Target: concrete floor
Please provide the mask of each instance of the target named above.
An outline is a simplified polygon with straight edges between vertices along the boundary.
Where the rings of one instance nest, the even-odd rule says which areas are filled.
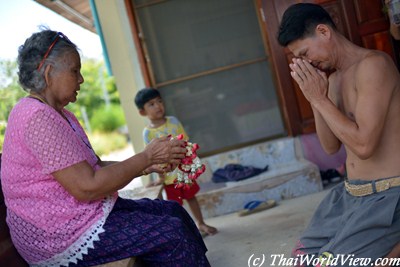
[[[236,213],[229,214],[206,219],[206,223],[218,228],[219,232],[213,236],[205,236],[204,241],[208,249],[207,256],[212,267],[241,267],[247,266],[251,267],[272,266],[290,266],[278,263],[279,259],[288,259],[290,257],[291,251],[299,236],[307,225],[317,207],[327,193],[334,184],[330,184],[328,188],[320,192],[292,199],[281,201],[273,208],[249,215],[241,217]],[[137,191],[134,195],[128,196],[133,198],[142,197]],[[189,207],[185,204],[185,208],[191,213]],[[146,195],[148,197],[149,192],[147,188]],[[273,265],[273,256],[276,259]]]
[[[212,267],[267,267],[272,266],[272,254],[282,254],[287,258],[290,254],[292,249],[300,234],[305,228],[318,205],[322,199],[333,185],[329,185],[328,188],[321,192],[279,202],[274,208],[249,215],[244,217],[240,217],[235,213],[206,219],[206,223],[218,228],[219,233],[213,236],[206,236],[204,240],[208,249],[207,256]],[[133,153],[130,147],[118,153],[114,153],[108,157],[101,158],[104,160],[122,160],[128,158]],[[132,187],[140,186],[142,182],[138,179],[133,182],[140,182],[140,184]],[[256,260],[261,257],[261,261]],[[265,260],[262,262],[263,256]],[[279,266],[276,262],[275,266]],[[131,189],[128,185],[127,188]]]
[[[280,202],[274,208],[249,215],[248,216],[240,217],[235,213],[207,219],[206,223],[218,228],[219,233],[213,236],[206,236],[204,240],[208,249],[207,256],[212,267],[218,267],[273,266],[273,254],[282,254],[287,258],[290,254],[292,249],[297,239],[308,223],[312,215],[323,197],[327,194],[328,189],[321,192]],[[265,260],[261,265],[263,256]],[[278,266],[277,260],[275,266]],[[257,258],[261,258],[259,262]]]

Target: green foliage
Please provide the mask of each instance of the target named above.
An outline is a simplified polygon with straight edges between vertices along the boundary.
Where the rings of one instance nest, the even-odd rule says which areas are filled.
[[[17,72],[17,65],[15,61],[5,60],[0,62],[0,153],[2,150],[4,140],[4,136],[6,124],[9,114],[12,108],[18,101],[22,97],[26,95],[26,92],[19,86]]]
[[[97,131],[105,131],[110,132],[115,130],[125,124],[124,116],[120,107],[119,95],[115,83],[114,78],[109,76],[102,60],[88,59],[82,59],[82,65],[81,72],[85,80],[80,89],[77,101],[68,105],[67,108],[75,114],[88,133],[90,129]],[[17,62],[8,60],[0,61],[0,125],[5,125],[10,112],[12,108],[20,98],[28,95],[20,86],[18,82],[17,67]],[[4,131],[0,128],[0,151],[2,151],[2,147],[4,136]],[[91,122],[95,124],[89,128],[84,126]],[[88,118],[87,121],[81,110],[85,110]],[[110,143],[114,142],[109,136],[107,139]],[[98,148],[99,151],[110,149]],[[107,142],[99,142],[103,144]]]
[[[92,129],[96,131],[107,132],[111,132],[117,130],[125,124],[125,120],[124,117],[123,112],[120,106],[115,105],[111,105],[108,107],[103,107],[94,111],[90,121],[91,123]]]
[[[15,61],[6,60],[4,61],[0,61],[0,118],[0,122],[4,123],[7,119],[12,108],[18,101],[22,97],[26,95],[26,93],[20,86],[18,82],[17,71],[17,66]]]
[[[108,154],[113,151],[121,149],[126,147],[128,144],[125,136],[121,134],[116,132],[110,133],[104,133],[96,132],[92,134],[87,135],[89,136],[88,137],[94,150],[99,156],[103,155]]]
[[[0,121],[0,152],[2,151],[4,139],[5,129],[6,125],[5,123],[1,123]]]
[[[87,115],[90,119],[96,111],[103,108],[104,105],[113,104],[118,105],[120,104],[118,92],[115,83],[114,78],[108,75],[103,61],[97,61],[93,59],[88,59],[82,62],[82,67],[81,72],[85,80],[80,89],[77,101],[69,105],[68,104],[68,109],[72,111],[81,121],[83,119],[81,111],[81,107],[86,107]]]

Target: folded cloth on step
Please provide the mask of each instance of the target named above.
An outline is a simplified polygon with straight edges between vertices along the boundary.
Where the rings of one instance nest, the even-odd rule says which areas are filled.
[[[258,168],[251,166],[245,166],[238,164],[229,164],[224,167],[225,168],[220,168],[216,170],[213,174],[212,179],[213,182],[218,183],[227,182],[238,181],[252,177],[257,175],[268,170],[268,164],[266,167],[262,168]]]

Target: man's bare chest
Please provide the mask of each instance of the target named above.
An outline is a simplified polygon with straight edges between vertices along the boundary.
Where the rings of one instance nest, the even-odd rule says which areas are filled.
[[[333,101],[340,111],[350,119],[355,121],[355,112],[358,100],[358,94],[356,86],[355,79],[351,77],[351,73],[342,74],[336,75],[330,79],[329,84],[329,98]]]

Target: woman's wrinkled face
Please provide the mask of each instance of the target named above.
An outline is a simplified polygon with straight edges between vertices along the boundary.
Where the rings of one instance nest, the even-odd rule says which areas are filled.
[[[77,99],[78,92],[80,89],[80,85],[85,81],[80,71],[81,67],[80,57],[78,53],[74,51],[74,52],[65,53],[63,57],[59,58],[52,66],[50,77],[49,89],[51,93],[53,100],[57,105],[64,106],[68,105],[71,102],[75,102]]]

